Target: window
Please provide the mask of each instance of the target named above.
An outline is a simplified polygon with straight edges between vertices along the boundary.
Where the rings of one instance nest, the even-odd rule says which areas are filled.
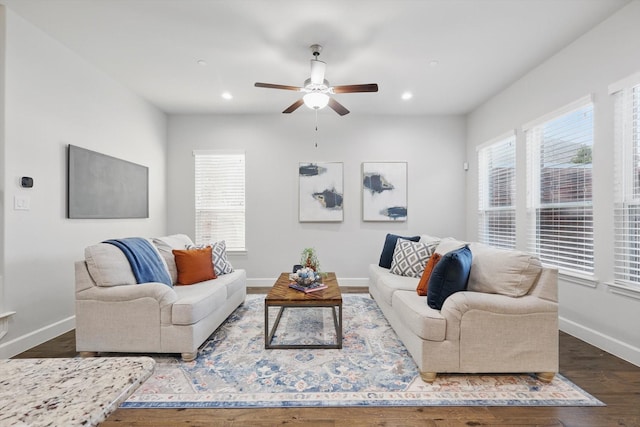
[[[582,273],[593,274],[593,267],[592,149],[593,145],[593,105],[589,97],[540,119],[533,124],[525,127],[527,145],[528,205],[530,244],[531,251],[539,255],[543,262],[557,266],[561,269]]]
[[[615,197],[614,214],[615,224],[614,243],[615,265],[615,281],[639,286],[640,282],[640,74],[629,80],[621,82],[622,86],[609,91],[615,93],[615,178]]]
[[[195,163],[195,239],[198,244],[216,241],[225,240],[228,251],[245,251],[245,153],[214,151],[194,151]]]
[[[500,139],[496,142],[490,142],[479,148],[478,153],[479,189],[479,217],[478,240],[483,243],[501,248],[515,248],[515,215],[516,165],[515,161],[516,147],[515,134]]]

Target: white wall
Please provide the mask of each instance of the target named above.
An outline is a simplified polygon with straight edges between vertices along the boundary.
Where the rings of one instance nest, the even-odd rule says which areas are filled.
[[[356,112],[341,118],[328,108],[319,114],[319,132],[314,131],[314,113],[306,108],[289,115],[280,114],[229,116],[221,115],[171,116],[169,120],[168,217],[168,232],[184,232],[194,238],[194,149],[242,149],[246,151],[247,221],[246,230],[248,254],[230,258],[235,267],[247,269],[250,285],[272,284],[275,277],[298,262],[300,251],[305,247],[312,246],[318,249],[322,270],[336,272],[342,284],[366,284],[367,265],[378,261],[386,233],[409,234],[429,233],[444,236],[461,236],[465,234],[464,191],[465,130],[464,119],[460,117],[442,117],[358,116]],[[361,217],[361,165],[362,161],[408,161],[408,221],[394,223],[362,222]],[[335,161],[344,163],[344,221],[339,223],[299,223],[298,218],[298,164],[306,161]]]
[[[3,99],[5,148],[1,163],[4,170],[4,225],[4,291],[0,309],[17,312],[10,321],[8,334],[0,342],[0,357],[9,357],[74,327],[74,261],[83,259],[83,250],[87,246],[107,238],[129,236],[150,236],[164,233],[166,228],[166,116],[8,9],[6,15],[5,95]],[[66,147],[69,143],[141,164],[149,167],[150,189],[150,218],[125,220],[66,220]],[[31,210],[19,211],[13,209],[14,196],[30,197]],[[35,183],[33,189],[23,189],[17,184],[20,176],[32,176]]]
[[[525,145],[521,127],[525,123],[591,93],[594,97],[595,137],[593,153],[595,269],[596,281],[587,286],[561,278],[559,285],[561,328],[566,331],[640,366],[640,289],[625,296],[612,292],[612,287],[608,285],[613,279],[613,101],[607,91],[608,85],[640,70],[640,1],[634,1],[532,71],[508,88],[468,115],[467,155],[472,166],[467,179],[467,200],[468,213],[466,223],[469,239],[477,239],[477,168],[476,147],[485,142],[510,130],[517,129],[518,205],[517,214],[518,248],[526,249],[525,223],[526,205]]]

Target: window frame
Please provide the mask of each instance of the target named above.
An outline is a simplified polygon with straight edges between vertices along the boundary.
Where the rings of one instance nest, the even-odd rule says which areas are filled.
[[[640,160],[640,74],[639,72],[609,86],[609,94],[614,96],[614,143],[615,149],[614,174],[614,204],[613,208],[614,228],[614,283],[630,287],[635,290],[640,290],[640,233],[636,231],[634,236],[633,231],[638,229],[640,222],[640,183],[634,181],[634,174],[640,173],[640,166],[634,167],[634,163]],[[631,210],[635,210],[636,221],[631,220]]]
[[[196,244],[206,244],[216,241],[225,240],[227,253],[243,254],[247,252],[246,243],[246,153],[242,150],[193,150],[194,164],[194,240]],[[239,205],[213,206],[207,207],[201,205],[204,201],[199,194],[205,190],[199,187],[204,177],[199,175],[206,172],[199,167],[199,160],[204,160],[208,156],[212,162],[216,158],[223,163],[228,162],[228,167],[232,167],[234,162],[240,162],[242,169],[242,173],[227,177],[239,180],[233,184],[241,186],[241,194],[228,199],[230,203],[240,203]],[[239,222],[240,226],[224,226],[219,227],[213,226],[214,231],[217,227],[218,232],[205,233],[199,221],[201,211],[213,213],[222,213],[226,214],[235,212],[240,214],[233,219]],[[219,193],[208,200],[209,203],[215,203],[215,198],[224,198],[223,193]],[[209,179],[216,179],[212,175]]]
[[[515,131],[511,131],[492,139],[477,147],[478,175],[478,242],[505,249],[515,249],[516,245],[517,186],[517,154],[516,135]],[[490,181],[493,168],[489,164],[497,157],[508,157],[512,160],[513,170],[510,195],[511,204],[507,206],[491,206],[491,188]],[[512,230],[505,229],[494,236],[487,230],[491,227],[487,223],[493,213],[506,213],[512,212]],[[502,145],[512,144],[512,153],[506,153]]]
[[[594,114],[595,108],[592,97],[589,95],[549,113],[523,126],[526,141],[527,171],[527,229],[529,251],[539,256],[543,263],[557,267],[562,273],[593,278],[595,273],[593,202],[593,175],[591,174],[591,191],[589,200],[542,202],[542,193],[544,189],[542,185],[543,169],[541,164],[544,139],[544,127],[562,119],[582,109],[589,108],[591,119],[590,128],[590,148],[592,154],[595,143],[594,128]],[[555,216],[583,214],[587,215],[590,221],[579,222],[574,219],[563,227],[568,228],[577,223],[573,242],[568,234],[557,240],[556,244],[546,250],[542,248],[545,239],[555,228],[559,229],[564,226],[555,221],[548,222],[550,228],[542,234],[540,230],[540,215],[544,212]],[[552,184],[558,184],[564,181],[553,178]],[[557,198],[558,194],[552,188],[553,196]],[[593,161],[591,161],[591,171],[593,171]],[[578,250],[582,244],[583,252]]]

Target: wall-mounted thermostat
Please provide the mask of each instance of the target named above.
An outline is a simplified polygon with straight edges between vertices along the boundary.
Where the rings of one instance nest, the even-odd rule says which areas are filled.
[[[33,178],[31,177],[21,177],[21,182],[20,180],[21,187],[26,188],[32,188],[33,186]]]

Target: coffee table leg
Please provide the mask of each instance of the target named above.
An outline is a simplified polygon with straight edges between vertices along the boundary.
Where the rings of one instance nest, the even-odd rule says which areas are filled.
[[[336,333],[336,342],[337,348],[342,349],[342,305],[337,306],[338,310],[338,316],[336,316],[336,306],[331,307]]]
[[[268,323],[268,306],[265,305],[265,349],[272,349],[271,342],[279,324],[285,307],[281,306],[273,326],[269,332]]]

